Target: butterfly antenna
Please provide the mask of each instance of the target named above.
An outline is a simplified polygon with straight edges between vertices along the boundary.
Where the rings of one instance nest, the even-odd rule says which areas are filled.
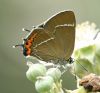
[[[31,32],[31,31],[25,28],[23,28],[22,31]]]
[[[93,39],[94,41],[97,37],[100,31],[98,31],[94,37]]]
[[[19,47],[23,47],[23,44],[20,44],[13,46],[13,48]]]
[[[25,43],[27,40],[28,39],[22,38],[22,39]]]

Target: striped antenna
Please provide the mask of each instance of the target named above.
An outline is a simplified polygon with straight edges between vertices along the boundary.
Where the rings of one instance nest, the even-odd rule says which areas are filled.
[[[25,28],[23,28],[22,31],[24,31],[31,32],[31,31]]]
[[[23,38],[22,39],[23,41],[27,41],[27,39]]]
[[[20,44],[13,46],[13,48],[19,47],[23,47],[23,44]]]

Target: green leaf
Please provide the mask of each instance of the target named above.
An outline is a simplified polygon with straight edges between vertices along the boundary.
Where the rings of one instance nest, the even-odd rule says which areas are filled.
[[[91,62],[93,62],[95,54],[95,45],[89,45],[91,46],[84,47],[79,49],[75,51],[74,55],[76,59],[79,58],[83,58],[87,59]]]
[[[94,71],[93,67],[93,63],[92,65],[91,62],[87,59],[83,58],[85,59],[77,59],[74,64],[75,68],[74,66],[75,74],[80,78],[81,78],[87,74],[93,72]]]

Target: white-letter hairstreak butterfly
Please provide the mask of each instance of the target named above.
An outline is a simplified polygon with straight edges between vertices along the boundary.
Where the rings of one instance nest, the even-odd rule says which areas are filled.
[[[76,22],[74,13],[71,11],[65,11],[61,12],[48,19],[47,21],[40,25],[34,28],[24,40],[24,43],[20,45],[15,45],[18,46],[22,46],[23,48],[23,54],[26,56],[33,56],[39,59],[47,62],[51,62],[52,61],[54,63],[58,62],[63,61],[71,60],[71,55],[73,51],[74,47],[75,39],[75,30]],[[27,31],[29,31],[28,29]]]

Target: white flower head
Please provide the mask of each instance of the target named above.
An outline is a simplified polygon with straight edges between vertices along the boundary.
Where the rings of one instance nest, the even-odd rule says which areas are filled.
[[[96,24],[95,23],[91,23],[87,21],[85,22],[84,22],[80,24],[79,23],[76,27],[76,39],[75,43],[76,41],[75,45],[75,49],[77,49],[87,46],[94,44],[95,42],[94,38],[96,34],[99,30],[100,29],[96,29]]]

